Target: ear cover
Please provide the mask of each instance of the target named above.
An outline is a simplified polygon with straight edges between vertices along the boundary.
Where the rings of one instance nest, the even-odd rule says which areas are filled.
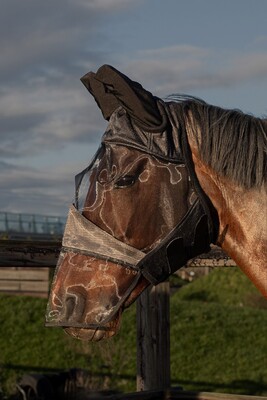
[[[108,120],[113,112],[120,106],[122,106],[138,125],[145,129],[155,129],[162,125],[162,117],[157,106],[157,99],[150,92],[146,90],[138,83],[133,81],[110,65],[103,65],[96,73],[90,72],[81,78],[82,82],[94,97],[103,114],[104,118]]]
[[[96,74],[92,72],[89,72],[81,78],[81,82],[84,84],[87,89],[93,96],[95,100],[102,112],[104,119],[108,120],[113,112],[121,105],[113,94],[108,92],[104,84],[96,78]]]

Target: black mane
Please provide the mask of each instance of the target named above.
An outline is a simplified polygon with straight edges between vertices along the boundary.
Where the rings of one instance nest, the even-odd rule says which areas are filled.
[[[267,179],[267,120],[261,119],[245,113],[239,110],[229,110],[210,105],[197,98],[178,96],[172,96],[172,99],[183,105],[183,110],[190,110],[192,114],[192,119],[190,119],[190,126],[198,144],[201,159],[219,174],[235,181],[237,184],[246,188],[260,187],[266,183]]]

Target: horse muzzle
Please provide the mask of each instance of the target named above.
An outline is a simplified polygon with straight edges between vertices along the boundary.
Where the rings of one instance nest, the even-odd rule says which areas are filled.
[[[120,317],[124,304],[138,284],[142,273],[133,267],[144,254],[140,251],[124,244],[94,225],[80,214],[75,207],[71,207],[65,229],[61,251],[50,292],[46,315],[46,326],[62,326],[68,334],[80,339],[89,340],[100,340],[114,335],[120,327]]]

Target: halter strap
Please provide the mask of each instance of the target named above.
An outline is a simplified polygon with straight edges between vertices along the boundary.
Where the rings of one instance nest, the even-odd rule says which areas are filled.
[[[207,252],[210,250],[210,244],[208,228],[208,218],[198,198],[181,221],[164,239],[164,240],[142,258],[137,265],[136,268],[140,269],[143,275],[148,281],[154,285],[156,285],[165,280],[173,273],[185,265],[188,260],[193,258],[199,254]]]

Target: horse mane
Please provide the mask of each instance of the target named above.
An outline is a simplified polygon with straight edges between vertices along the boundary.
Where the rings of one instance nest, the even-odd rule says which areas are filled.
[[[192,114],[190,121],[192,125],[192,131],[196,140],[202,161],[208,164],[217,173],[230,179],[246,189],[257,187],[258,188],[267,183],[267,119],[258,118],[236,109],[230,110],[207,104],[200,99],[191,97],[192,96],[170,96],[183,106],[183,110],[190,110]]]

